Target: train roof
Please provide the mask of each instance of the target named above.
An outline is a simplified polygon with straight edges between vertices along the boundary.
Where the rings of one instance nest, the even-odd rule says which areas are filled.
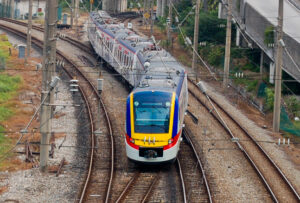
[[[144,69],[145,67],[145,72],[138,86],[134,90],[134,92],[145,91],[153,91],[157,90],[169,92],[177,92],[181,90],[181,86],[183,82],[185,74],[185,70],[181,64],[169,53],[165,50],[154,44],[154,43],[151,39],[140,36],[133,31],[125,27],[123,23],[117,24],[115,20],[111,17],[104,11],[99,11],[97,12],[92,12],[91,17],[98,27],[102,30],[110,35],[115,39],[134,53],[137,53],[138,58],[140,59],[141,63],[148,62],[146,67],[143,63]]]
[[[174,57],[172,57],[169,53],[162,49],[158,51],[152,51],[144,52],[144,57],[145,61],[149,63],[149,66],[145,74],[142,78],[139,84],[135,89],[134,92],[145,91],[154,91],[156,90],[170,92],[176,92],[179,94],[185,75],[185,71],[181,64],[176,61]]]

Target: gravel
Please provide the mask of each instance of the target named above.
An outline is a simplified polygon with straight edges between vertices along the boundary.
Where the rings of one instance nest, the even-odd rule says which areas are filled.
[[[55,173],[41,173],[38,168],[34,168],[27,170],[10,173],[1,171],[0,176],[3,177],[0,186],[7,186],[8,190],[0,196],[0,202],[4,202],[8,200],[14,200],[20,202],[70,202],[75,200],[80,184],[77,183],[81,181],[84,168],[84,166],[80,166],[79,162],[83,160],[78,159],[76,147],[77,145],[77,124],[76,107],[70,105],[72,102],[72,95],[69,93],[68,88],[65,83],[61,82],[58,85],[59,91],[55,103],[59,104],[68,104],[68,105],[56,107],[55,114],[64,115],[57,118],[53,118],[52,127],[54,134],[65,132],[65,136],[55,139],[56,148],[54,152],[54,158],[49,158],[49,166],[58,166],[62,159],[66,158],[67,165],[63,166],[62,172],[57,178]],[[23,162],[25,158],[24,155],[19,157]],[[63,143],[62,148],[58,147]]]
[[[263,142],[260,142],[260,144],[267,153],[275,162],[284,173],[292,184],[294,185],[299,192],[300,190],[300,172],[299,168],[294,162],[290,160],[287,153],[292,149],[282,145],[278,146],[276,143],[277,139],[272,132],[262,128],[255,123],[251,120],[238,109],[227,101],[227,99],[208,84],[205,84],[208,89],[208,94],[213,98],[220,104],[229,112],[231,112],[231,114],[235,119],[239,121],[242,126],[256,139]]]

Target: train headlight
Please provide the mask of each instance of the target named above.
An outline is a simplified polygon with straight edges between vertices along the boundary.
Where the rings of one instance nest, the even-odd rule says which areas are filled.
[[[134,139],[130,138],[130,142],[134,144],[135,143]]]
[[[169,139],[168,141],[168,145],[169,144],[173,143],[173,139]]]

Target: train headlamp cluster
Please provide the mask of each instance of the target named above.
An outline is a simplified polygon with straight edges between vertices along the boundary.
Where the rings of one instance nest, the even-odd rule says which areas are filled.
[[[128,139],[130,140],[130,142],[134,144],[135,142],[136,141],[132,138]]]
[[[174,140],[173,139],[169,139],[168,142],[168,144],[172,144]]]

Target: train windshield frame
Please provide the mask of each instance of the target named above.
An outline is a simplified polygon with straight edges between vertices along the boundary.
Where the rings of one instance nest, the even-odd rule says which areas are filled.
[[[133,97],[134,119],[134,129],[135,133],[149,133],[154,134],[169,133],[171,107],[172,105],[172,93],[164,92],[152,91],[154,92],[141,92],[135,93]]]

